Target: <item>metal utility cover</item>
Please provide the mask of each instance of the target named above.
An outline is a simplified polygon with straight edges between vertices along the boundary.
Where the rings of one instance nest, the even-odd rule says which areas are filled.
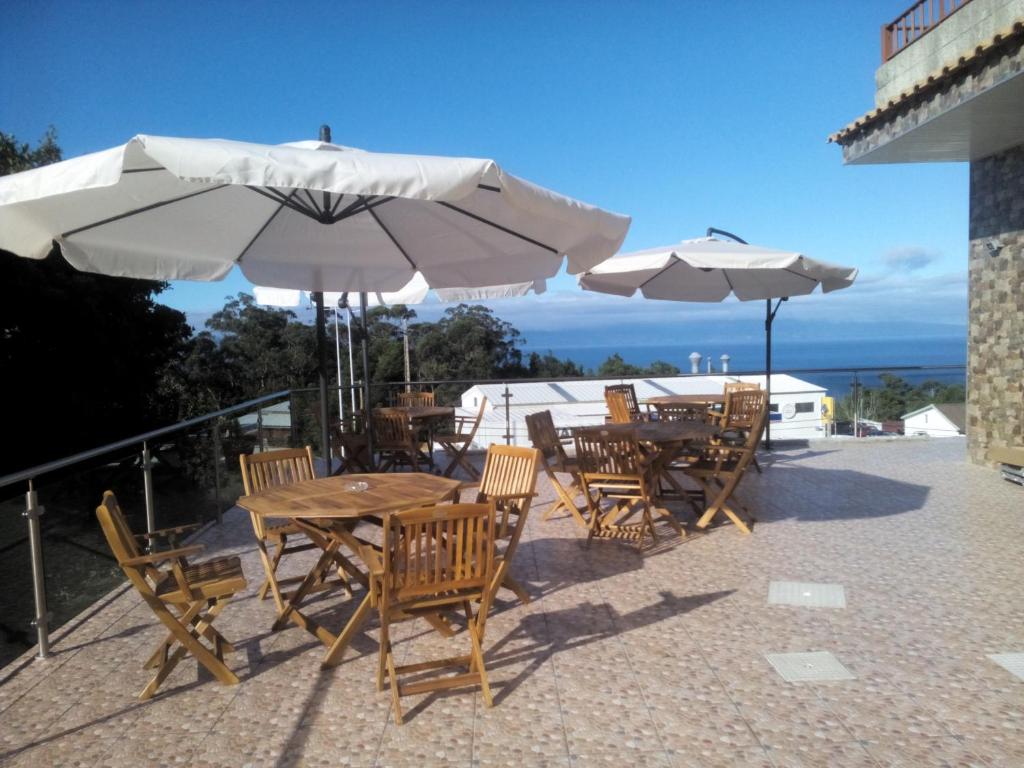
[[[845,590],[842,584],[813,583],[786,581],[771,581],[769,587],[768,604],[806,607],[835,608],[846,608]]]
[[[840,663],[838,659],[830,652],[804,652],[800,653],[766,654],[765,657],[781,677],[787,681],[792,683],[850,680],[856,679],[854,675]]]
[[[1024,653],[1005,653],[1003,654],[991,654],[987,657],[1019,679],[1024,680]]]

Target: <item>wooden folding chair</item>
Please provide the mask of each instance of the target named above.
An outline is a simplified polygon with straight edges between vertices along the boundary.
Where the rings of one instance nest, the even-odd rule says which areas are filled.
[[[435,405],[435,397],[434,392],[424,391],[422,392],[398,392],[396,396],[395,404],[400,407],[427,407]]]
[[[485,396],[481,402],[477,417],[456,416],[454,420],[454,428],[452,432],[436,434],[433,438],[451,458],[450,462],[443,473],[445,477],[451,477],[457,467],[461,467],[472,479],[480,479],[480,472],[468,460],[466,456],[483,418],[488,401]]]
[[[545,521],[562,509],[566,509],[582,527],[587,528],[589,524],[585,516],[588,510],[586,506],[581,507],[577,505],[576,500],[581,493],[577,463],[568,457],[554,424],[550,411],[543,411],[525,416],[529,438],[534,448],[540,451],[542,458],[541,464],[556,493],[556,499],[543,515]],[[556,473],[568,474],[571,478],[568,487],[563,484]]]
[[[372,415],[372,422],[374,445],[379,457],[378,471],[385,472],[400,465],[408,466],[414,471],[419,471],[420,463],[419,439],[405,412],[398,409],[375,409]],[[402,393],[406,394],[420,394],[418,393]]]
[[[752,400],[743,407],[760,405],[755,414],[744,444],[740,446],[718,445],[707,446],[699,460],[681,470],[699,485],[711,501],[697,522],[697,527],[706,528],[719,513],[723,513],[746,534],[751,532],[750,523],[744,520],[730,505],[730,501],[747,468],[753,461],[768,413],[766,394],[763,390],[740,393]],[[737,502],[732,501],[748,518],[750,513]]]
[[[190,654],[217,679],[224,684],[236,684],[239,678],[224,664],[224,655],[235,648],[211,626],[229,598],[247,587],[239,557],[224,557],[197,564],[189,564],[186,558],[203,550],[202,545],[192,545],[150,554],[142,554],[137,541],[146,537],[132,535],[114,494],[107,490],[95,512],[109,546],[122,570],[169,633],[143,666],[154,669],[156,673],[138,697],[143,700],[150,699],[184,656]],[[157,568],[164,563],[170,563],[170,570]],[[212,645],[210,649],[202,641],[203,637]]]
[[[588,543],[595,537],[635,539],[639,550],[643,548],[646,533],[650,533],[653,542],[658,541],[653,522],[652,511],[667,519],[681,536],[686,536],[682,528],[669,510],[658,507],[656,503],[657,478],[653,477],[652,461],[643,454],[635,430],[590,427],[573,430],[583,492],[589,508],[589,524]],[[614,506],[608,511],[602,511],[601,501],[614,500]],[[639,511],[641,518],[639,523],[626,524],[627,520]]]
[[[370,463],[368,451],[368,441],[364,426],[362,424],[363,419],[358,416],[352,416],[349,420],[336,422],[332,426],[332,446],[339,460],[340,464],[337,474],[348,472],[366,473],[370,471]]]
[[[390,684],[395,722],[403,723],[401,697],[431,691],[480,685],[485,706],[493,705],[482,648],[486,619],[496,590],[507,567],[507,561],[496,563],[494,533],[496,526],[496,506],[492,504],[452,504],[392,513],[385,518],[382,559],[378,567],[371,568],[371,586],[380,615],[381,637],[377,682],[378,690],[383,690],[386,678]],[[471,648],[468,655],[396,666],[391,637],[391,623],[410,617],[429,617],[446,608],[461,606],[465,612]],[[423,679],[420,673],[453,667],[466,669],[465,673]],[[413,683],[400,680],[399,675],[417,675]],[[475,616],[472,607],[475,601],[481,602]]]
[[[630,416],[629,421],[639,421],[648,420],[649,414],[642,411],[637,397],[634,384],[633,383],[623,384],[609,385],[605,387],[606,402],[608,392],[617,392],[623,394],[626,400],[626,407]]]
[[[261,601],[272,593],[279,612],[284,611],[286,596],[280,589],[281,585],[303,581],[301,577],[278,579],[276,574],[282,558],[286,555],[318,548],[294,522],[269,523],[258,515],[250,513],[259,552],[265,568],[266,576],[257,593]],[[242,453],[239,457],[244,494],[248,496],[271,487],[285,485],[315,478],[312,448],[307,446],[302,449],[284,449],[248,455]],[[343,586],[348,587],[347,577],[339,571]],[[268,554],[267,544],[276,547],[273,556]],[[325,588],[330,585],[322,581],[317,588]],[[298,540],[298,543],[289,543],[289,539]]]
[[[730,382],[725,385],[725,403],[722,413],[712,413],[712,423],[717,423],[722,431],[717,442],[735,447],[742,447],[745,443],[747,435],[753,426],[753,421],[761,407],[761,399],[755,393],[764,391],[758,385],[739,382]],[[762,472],[755,454],[751,460],[758,474]]]
[[[541,460],[540,452],[533,448],[491,444],[488,449],[480,482],[460,486],[460,493],[472,489],[476,489],[475,503],[495,503],[498,516],[496,540],[506,542],[504,550],[501,554],[501,563],[510,563],[515,553],[525,526],[532,500],[536,495],[535,491],[538,466]],[[529,594],[521,584],[511,576],[509,569],[505,569],[501,585],[514,593],[523,604],[530,602]]]
[[[636,420],[629,406],[627,395],[623,391],[611,390],[606,388],[605,395],[606,404],[609,412],[609,420],[613,423],[626,424],[631,423]]]

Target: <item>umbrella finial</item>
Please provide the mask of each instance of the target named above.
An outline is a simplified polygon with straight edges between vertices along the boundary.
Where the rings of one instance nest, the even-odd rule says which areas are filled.
[[[326,143],[332,143],[331,130],[330,126],[326,124],[322,124],[320,127],[319,136],[319,141]]]

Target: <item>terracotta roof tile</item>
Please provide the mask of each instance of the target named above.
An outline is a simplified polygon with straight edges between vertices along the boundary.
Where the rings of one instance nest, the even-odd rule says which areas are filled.
[[[884,106],[870,111],[828,137],[828,143],[846,144],[874,125],[884,121],[897,112],[918,103],[944,88],[948,83],[984,62],[991,55],[1024,40],[1024,21],[1017,21],[1012,27],[997,34],[988,41],[977,46],[971,55],[960,56],[955,63],[948,64],[914,85],[912,89],[901,92],[898,98],[891,100]]]

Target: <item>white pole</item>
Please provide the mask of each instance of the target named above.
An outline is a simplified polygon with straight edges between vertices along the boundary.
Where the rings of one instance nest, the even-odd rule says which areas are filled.
[[[410,383],[411,377],[410,351],[409,347],[408,328],[408,322],[406,318],[402,319],[403,338],[404,358],[405,388],[406,392],[411,392],[411,387]]]
[[[338,390],[339,420],[343,422],[343,397],[341,385],[341,369],[340,346],[340,339],[338,318],[339,308],[335,304],[334,311],[334,325],[336,345],[336,379]]]
[[[355,414],[357,409],[356,394],[354,382],[354,363],[352,343],[351,325],[352,321],[352,313],[351,308],[347,308],[347,326],[348,348],[350,379],[350,386],[352,413]]]

